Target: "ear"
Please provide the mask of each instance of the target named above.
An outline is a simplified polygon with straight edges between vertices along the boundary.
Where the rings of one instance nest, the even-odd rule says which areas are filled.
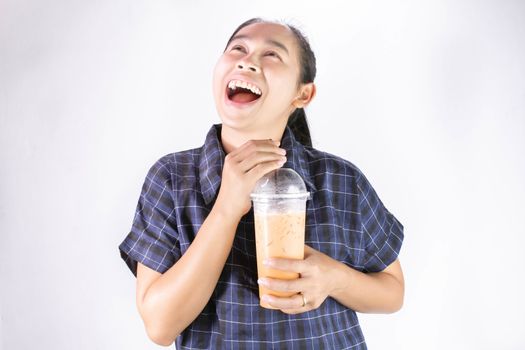
[[[313,82],[311,83],[303,84],[300,89],[299,92],[298,96],[293,100],[292,104],[297,108],[303,108],[307,106],[311,101],[314,97],[316,93],[316,87],[314,83]]]

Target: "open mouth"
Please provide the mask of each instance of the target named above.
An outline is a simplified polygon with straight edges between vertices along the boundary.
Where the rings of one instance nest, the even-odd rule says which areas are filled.
[[[239,80],[232,80],[228,83],[227,90],[227,96],[229,100],[238,103],[249,103],[253,102],[258,99],[262,96],[262,92],[258,87],[253,84],[249,83]]]

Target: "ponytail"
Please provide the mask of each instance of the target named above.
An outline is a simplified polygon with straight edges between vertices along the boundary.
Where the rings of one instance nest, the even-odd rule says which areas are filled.
[[[287,126],[291,129],[297,141],[298,141],[305,146],[312,147],[312,142],[309,128],[305,112],[303,108],[296,108],[288,118]]]

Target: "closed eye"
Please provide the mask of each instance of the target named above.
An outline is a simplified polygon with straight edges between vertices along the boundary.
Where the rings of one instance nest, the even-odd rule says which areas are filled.
[[[237,50],[245,52],[243,51],[245,51],[243,47],[239,45],[234,45],[236,46],[233,46],[231,50]]]
[[[270,51],[268,52],[264,55],[269,56],[275,57],[280,59],[280,57],[277,53],[273,51]]]

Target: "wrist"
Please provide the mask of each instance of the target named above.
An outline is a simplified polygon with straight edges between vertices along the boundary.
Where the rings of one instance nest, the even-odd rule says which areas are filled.
[[[334,260],[332,271],[332,277],[331,279],[332,283],[330,287],[329,296],[333,298],[337,299],[344,295],[350,286],[352,279],[352,275],[355,271],[344,263]]]
[[[226,222],[230,222],[238,224],[243,215],[242,213],[241,213],[232,206],[225,203],[218,197],[212,209],[212,213],[214,213],[221,221]]]

